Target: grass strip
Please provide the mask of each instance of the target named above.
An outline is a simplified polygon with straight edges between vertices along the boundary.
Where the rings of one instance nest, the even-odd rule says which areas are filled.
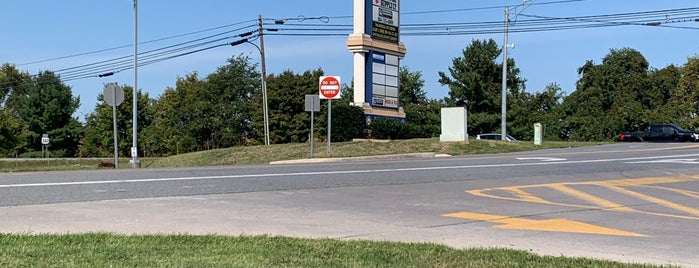
[[[509,267],[663,267],[649,264],[632,264],[584,258],[541,256],[524,251],[505,249],[456,249],[441,245],[422,243],[379,242],[360,240],[306,239],[272,236],[225,236],[209,235],[205,236],[183,235],[121,235],[102,233],[86,234],[0,234],[0,267]]]

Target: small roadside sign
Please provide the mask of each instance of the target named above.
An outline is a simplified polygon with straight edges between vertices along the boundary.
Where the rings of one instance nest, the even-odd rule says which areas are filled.
[[[124,92],[122,88],[116,84],[110,84],[106,85],[103,91],[103,97],[105,102],[111,106],[118,106],[123,102],[124,98]]]
[[[305,94],[305,111],[309,112],[312,111],[320,111],[320,99],[318,95]]]

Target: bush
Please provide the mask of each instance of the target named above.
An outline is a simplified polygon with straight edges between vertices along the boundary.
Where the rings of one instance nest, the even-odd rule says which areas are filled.
[[[378,118],[373,121],[369,127],[371,131],[371,137],[379,139],[406,139],[410,138],[410,133],[413,132],[410,128],[408,123],[402,122],[395,119],[385,118]]]
[[[332,106],[332,141],[337,142],[350,141],[354,138],[361,137],[364,126],[364,113],[363,108],[346,104],[342,105]]]
[[[407,118],[408,128],[409,131],[408,138],[424,138],[437,137],[440,135],[441,127],[441,122],[440,111],[442,107],[441,103],[434,101],[427,103],[421,103],[417,104],[411,103],[405,105],[404,108]]]

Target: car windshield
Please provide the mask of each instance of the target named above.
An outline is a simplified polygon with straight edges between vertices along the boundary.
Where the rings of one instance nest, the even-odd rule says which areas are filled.
[[[684,129],[677,125],[671,125],[680,131],[688,131]]]

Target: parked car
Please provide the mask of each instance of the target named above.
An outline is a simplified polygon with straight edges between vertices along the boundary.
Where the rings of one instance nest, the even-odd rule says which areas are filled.
[[[476,137],[477,140],[502,140],[502,138],[501,134],[495,133],[487,133],[483,134],[477,134]],[[515,138],[508,134],[507,136],[506,134],[506,140],[509,141],[518,141]]]
[[[683,129],[677,125],[671,124],[652,124],[647,128],[645,132],[624,132],[619,134],[618,141],[635,142],[651,141],[662,142],[681,142],[692,141],[694,142],[699,141],[699,134],[693,131]]]

